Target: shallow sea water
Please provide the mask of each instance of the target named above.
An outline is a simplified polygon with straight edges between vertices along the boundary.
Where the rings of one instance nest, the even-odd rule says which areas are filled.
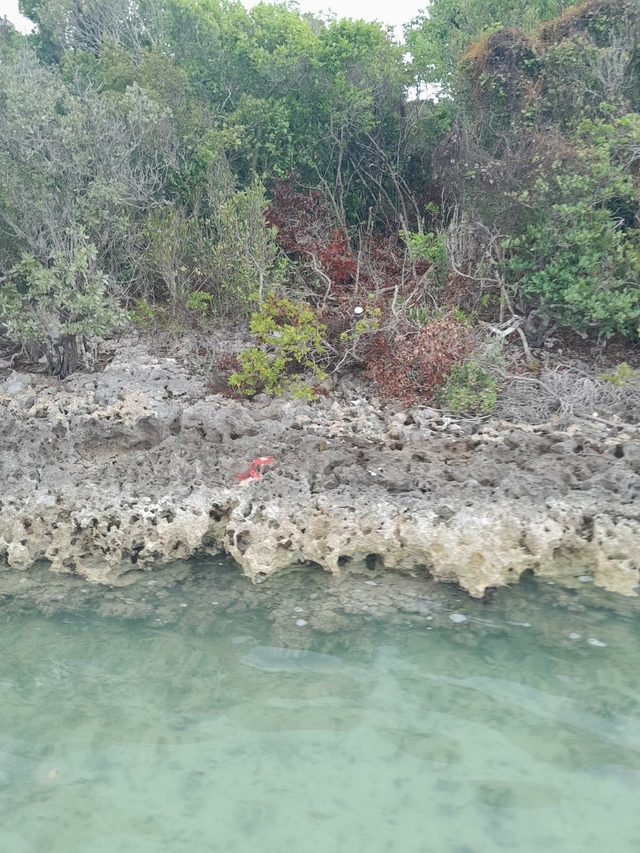
[[[0,608],[0,853],[319,853],[578,853],[640,852],[640,632],[637,616],[610,611],[605,593],[586,613],[563,606],[540,607],[535,590],[515,587],[496,610],[456,597],[445,621],[398,624],[357,620],[341,636],[300,624],[286,645],[273,643],[273,622],[267,609],[226,615],[217,622],[157,624],[153,617],[145,621],[104,619],[91,612],[50,617]],[[185,603],[176,589],[176,608]],[[487,620],[500,629],[485,631]]]

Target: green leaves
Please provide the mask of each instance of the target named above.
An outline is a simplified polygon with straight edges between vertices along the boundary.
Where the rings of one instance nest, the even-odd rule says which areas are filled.
[[[303,381],[303,375],[308,372],[317,379],[325,379],[325,373],[316,362],[325,350],[324,337],[327,328],[320,322],[316,314],[308,305],[270,296],[260,311],[252,315],[250,327],[252,334],[256,335],[259,346],[245,350],[238,358],[242,369],[229,377],[229,385],[245,396],[254,396],[260,389],[277,396],[289,390],[296,396],[311,400],[314,396],[313,389]]]
[[[486,414],[493,410],[497,400],[497,391],[496,384],[492,377],[472,359],[468,359],[461,365],[453,367],[445,382],[436,392],[436,399],[449,410],[457,414]]]
[[[578,331],[595,330],[607,337],[617,332],[633,333],[640,317],[640,267],[637,248],[637,231],[626,228],[612,210],[632,209],[637,203],[633,177],[630,168],[640,157],[640,116],[632,114],[612,121],[587,119],[581,122],[575,135],[575,159],[571,169],[566,163],[554,162],[544,178],[538,177],[526,192],[533,212],[521,235],[504,241],[503,246],[511,251],[507,267],[516,275],[521,293],[539,299],[541,307]]]
[[[566,7],[572,5],[571,0],[498,0],[432,0],[426,12],[419,14],[405,29],[406,44],[412,55],[414,73],[423,82],[440,86],[448,93],[453,91],[457,63],[462,59],[470,44],[501,28],[518,28],[528,32],[541,22],[559,15]]]
[[[68,252],[56,252],[50,264],[43,264],[31,255],[25,254],[17,265],[9,271],[0,291],[0,315],[8,330],[26,344],[51,345],[65,337],[103,335],[124,322],[125,316],[118,303],[109,293],[110,281],[97,264],[97,250],[93,244],[87,243],[83,235],[70,235],[73,248]]]
[[[400,236],[409,249],[411,261],[422,260],[427,261],[431,266],[432,277],[438,285],[445,282],[448,271],[448,261],[444,233],[413,233],[406,231],[401,231]]]
[[[640,44],[640,8],[636,2],[621,1],[577,5],[558,18],[525,33],[512,29],[497,31],[469,46],[457,66],[456,91],[461,118],[440,160],[440,181],[451,188],[464,220],[478,224],[488,243],[498,234],[499,251],[489,275],[496,285],[507,289],[511,303],[519,314],[535,309],[582,333],[636,335],[640,313],[638,165],[640,161],[640,66],[631,59]],[[484,270],[488,246],[480,241],[470,267]],[[437,0],[433,9],[439,13],[452,4]],[[470,32],[471,22],[462,22],[462,34]],[[492,2],[484,11],[498,8]]]

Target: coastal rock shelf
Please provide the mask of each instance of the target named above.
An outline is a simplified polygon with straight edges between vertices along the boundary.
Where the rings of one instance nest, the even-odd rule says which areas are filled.
[[[103,372],[74,375],[62,383],[40,377],[14,376],[0,387],[0,567],[26,570],[40,560],[50,561],[51,570],[113,585],[127,585],[133,572],[194,555],[227,552],[256,583],[281,570],[308,561],[336,574],[350,561],[365,561],[368,566],[426,571],[437,580],[455,582],[477,598],[491,587],[514,582],[524,570],[572,583],[581,576],[608,590],[636,596],[640,577],[640,445],[635,428],[601,420],[518,425],[494,419],[454,421],[427,407],[381,406],[378,401],[345,392],[312,403],[261,398],[244,403],[207,393],[205,377],[192,375],[176,359],[153,357],[143,343],[125,340]],[[275,457],[259,479],[235,479],[258,456]]]

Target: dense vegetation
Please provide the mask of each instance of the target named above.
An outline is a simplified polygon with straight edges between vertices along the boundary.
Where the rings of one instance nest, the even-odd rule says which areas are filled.
[[[558,324],[583,334],[637,336],[640,316],[640,3],[636,0],[596,0],[566,9],[562,0],[435,0],[406,30],[406,46],[375,22],[322,20],[281,5],[259,4],[248,12],[240,3],[197,0],[22,0],[21,9],[37,26],[29,37],[0,22],[0,321],[6,334],[61,377],[77,368],[91,339],[132,323],[182,327],[232,319],[249,324],[257,345],[224,365],[237,393],[309,389],[300,379],[358,364],[385,390],[411,399],[434,393],[487,408],[494,392],[472,356],[471,325],[480,319],[502,334],[517,331],[528,351]]]

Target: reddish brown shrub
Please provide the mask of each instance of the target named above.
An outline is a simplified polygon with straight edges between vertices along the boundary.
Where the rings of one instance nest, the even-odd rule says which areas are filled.
[[[230,375],[240,369],[240,362],[235,354],[227,352],[223,352],[217,362],[216,369],[209,376],[207,386],[208,392],[217,394],[234,399],[240,399],[235,389],[229,387],[228,382]]]
[[[220,373],[231,373],[240,369],[240,363],[236,354],[225,352],[219,358],[217,366]]]
[[[268,223],[278,229],[277,242],[286,253],[303,258],[313,263],[327,276],[335,286],[342,286],[353,280],[357,266],[345,232],[336,227],[332,215],[318,190],[302,192],[297,189],[293,178],[276,183],[272,190],[272,204],[268,212]]]
[[[401,399],[412,404],[429,400],[438,386],[444,382],[454,366],[463,362],[471,347],[470,330],[450,316],[446,316],[420,328],[406,328],[393,333],[381,332],[376,335],[369,349],[366,360],[367,375],[377,383],[384,397]]]

